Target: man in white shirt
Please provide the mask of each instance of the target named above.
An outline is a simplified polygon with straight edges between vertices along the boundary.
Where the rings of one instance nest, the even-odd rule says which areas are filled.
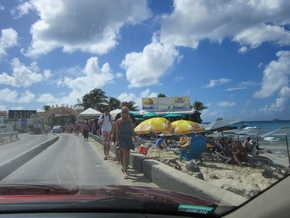
[[[106,108],[105,111],[105,113],[99,117],[98,123],[101,127],[102,135],[103,144],[104,154],[105,155],[104,160],[107,160],[108,156],[109,158],[110,145],[111,141],[110,137],[110,133],[112,129],[112,122],[113,120],[111,115],[110,114],[110,108]]]

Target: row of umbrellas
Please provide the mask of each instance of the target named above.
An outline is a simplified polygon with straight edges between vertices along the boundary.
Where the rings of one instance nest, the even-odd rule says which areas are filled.
[[[196,133],[204,132],[205,130],[202,126],[195,122],[194,122],[187,120],[178,120],[171,123],[170,121],[165,118],[161,117],[155,117],[146,120],[140,123],[139,125],[135,127],[134,131],[138,134],[147,134],[151,133],[158,134],[162,133],[162,134],[166,135],[170,134],[179,135],[189,134]]]

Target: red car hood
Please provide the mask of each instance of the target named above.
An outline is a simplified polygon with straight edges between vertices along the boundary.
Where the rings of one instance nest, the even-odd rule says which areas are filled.
[[[93,187],[86,186],[84,187],[75,187],[48,185],[21,185],[0,185],[0,211],[11,209],[11,205],[24,206],[20,208],[30,208],[36,205],[38,209],[42,205],[47,207],[53,205],[53,209],[58,209],[64,208],[77,209],[103,209],[109,205],[110,209],[142,210],[146,211],[151,209],[155,210],[160,209],[176,211],[182,212],[207,213],[214,214],[218,210],[223,212],[233,208],[219,206],[213,203],[204,200],[165,190],[144,187],[128,186],[117,186]],[[124,205],[128,207],[124,202],[129,202],[130,208],[125,208]],[[64,206],[60,208],[60,205]]]

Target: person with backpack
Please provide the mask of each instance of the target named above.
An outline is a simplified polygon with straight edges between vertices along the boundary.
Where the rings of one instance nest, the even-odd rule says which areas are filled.
[[[113,119],[111,115],[110,114],[110,108],[106,108],[105,111],[105,113],[100,116],[98,121],[98,125],[102,126],[101,128],[103,144],[104,154],[104,160],[106,160],[110,157],[109,155],[111,139],[110,138],[110,133],[112,129],[112,125]]]

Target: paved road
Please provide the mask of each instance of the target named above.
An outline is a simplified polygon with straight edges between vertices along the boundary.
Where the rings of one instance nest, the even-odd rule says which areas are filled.
[[[0,164],[2,164],[14,157],[32,148],[37,145],[50,139],[55,136],[52,134],[44,135],[46,134],[29,134],[25,133],[23,134],[19,134],[18,136],[19,140],[10,143],[4,144],[0,146]]]
[[[136,172],[132,169],[129,169],[130,179],[126,180],[123,177],[119,165],[117,165],[113,158],[107,160],[103,160],[103,153],[101,145],[90,138],[88,142],[84,141],[80,136],[76,136],[72,134],[60,134],[60,139],[40,154],[35,157],[11,174],[2,180],[1,183],[51,183],[61,185],[65,185],[69,184],[74,185],[91,185],[95,186],[114,185],[130,185],[150,187],[158,187],[153,183],[152,183],[143,177],[143,175]]]

